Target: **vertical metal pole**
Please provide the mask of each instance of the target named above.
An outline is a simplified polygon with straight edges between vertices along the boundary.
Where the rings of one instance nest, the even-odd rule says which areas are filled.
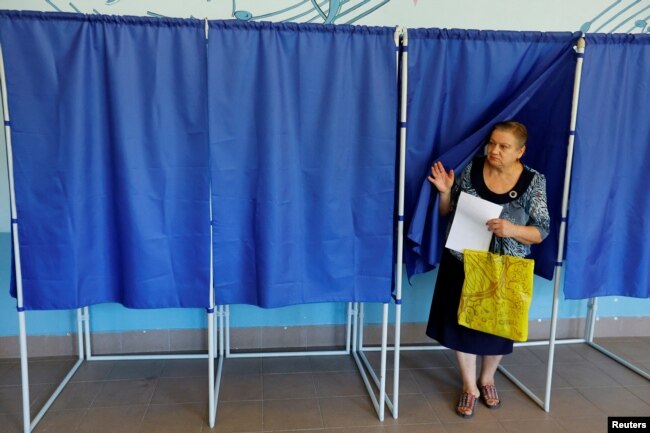
[[[11,222],[12,230],[12,240],[16,282],[16,293],[19,329],[19,340],[21,364],[21,377],[22,393],[23,415],[23,429],[25,433],[30,432],[30,409],[28,365],[27,343],[26,336],[26,321],[24,307],[23,289],[18,231],[18,219],[16,205],[13,166],[13,152],[11,138],[11,125],[9,113],[5,69],[2,47],[0,44],[0,82],[2,94],[4,129],[6,143],[7,163],[9,182]]]
[[[214,403],[215,399],[215,387],[214,348],[215,347],[214,340],[215,336],[214,327],[214,303],[207,314],[208,324],[208,368],[209,404],[209,424],[211,428],[214,427],[215,421],[215,407]]]
[[[388,315],[389,303],[383,304],[382,323],[381,359],[380,366],[380,378],[379,401],[379,420],[383,422],[385,417],[386,383],[386,365],[387,351]]]
[[[223,318],[225,321],[225,355],[227,358],[230,354],[231,349],[230,332],[230,310],[229,305],[225,305],[225,309],[221,312],[226,316]]]
[[[89,307],[83,307],[84,315],[83,313],[84,325],[84,330],[85,346],[86,360],[90,360],[92,357],[91,334],[90,331],[90,318]]]
[[[215,365],[214,361],[215,355],[215,300],[214,291],[213,244],[213,239],[212,186],[210,181],[208,199],[209,197],[209,239],[210,243],[209,254],[209,307],[207,310],[208,334],[208,366],[209,424],[212,429],[214,427],[216,415],[215,396]],[[204,27],[206,55],[206,63],[207,58],[209,39],[209,24],[207,16],[204,21]]]
[[[230,348],[229,346],[230,342],[228,338],[225,342],[226,349],[224,347],[224,321],[225,319],[227,324],[227,318],[224,318],[224,307],[219,305],[219,327],[218,325],[219,333],[219,357],[223,357],[230,354]],[[228,333],[225,334],[228,336]]]
[[[358,330],[359,312],[358,314],[359,308],[359,303],[354,301],[353,306],[353,313],[354,317],[352,329],[352,351],[357,353],[358,343]]]
[[[30,409],[29,386],[28,364],[26,335],[25,312],[23,311],[18,311],[19,327],[19,341],[20,347],[21,369],[22,400],[23,412],[23,431],[26,433],[30,433]]]
[[[594,336],[596,324],[596,315],[598,306],[597,305],[597,298],[590,298],[588,305],[588,312],[586,326],[586,333],[585,337],[588,343],[593,343]]]
[[[76,309],[77,321],[77,331],[78,335],[77,336],[78,356],[79,360],[83,360],[84,356],[83,337],[84,336],[83,329],[83,316],[81,307]]]
[[[576,43],[577,58],[575,71],[569,137],[568,143],[562,203],[562,218],[560,226],[559,243],[558,251],[554,276],[554,286],[552,308],[551,329],[550,333],[547,369],[547,377],[545,390],[544,409],[546,412],[550,412],[550,405],[552,374],[554,361],[555,343],[556,338],[560,284],[562,273],[562,265],[564,254],[565,237],[572,164],[579,97],[582,67],[585,48],[585,40],[581,37]]]
[[[401,330],[401,319],[403,272],[404,217],[404,208],[406,157],[407,100],[408,82],[408,34],[406,28],[401,28],[401,78],[400,101],[400,138],[399,161],[398,219],[397,226],[397,243],[395,278],[395,335],[393,401],[393,416],[396,420],[399,415],[399,390]]]
[[[358,351],[363,351],[364,347],[364,326],[365,306],[364,302],[359,304],[358,319],[359,326],[358,331]]]
[[[351,351],[351,336],[352,314],[352,303],[348,301],[347,306],[347,311],[346,334],[346,352],[349,354]]]

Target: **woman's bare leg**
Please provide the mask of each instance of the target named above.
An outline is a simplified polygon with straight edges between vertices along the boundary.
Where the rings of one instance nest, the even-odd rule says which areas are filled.
[[[494,378],[495,373],[502,358],[502,355],[486,355],[488,356],[483,356],[481,372],[478,384],[482,394],[482,399],[487,406],[492,409],[495,409],[499,407],[501,403],[500,399],[496,390]]]
[[[476,381],[476,355],[456,351],[456,356],[459,367],[461,371],[461,376],[463,384],[463,392],[460,397],[456,409],[457,414],[465,418],[470,418],[474,415],[474,411],[476,407],[476,401],[480,394]],[[469,393],[473,396],[468,396]]]
[[[456,356],[461,372],[461,376],[463,384],[463,392],[468,392],[476,396],[479,395],[476,379],[476,365],[477,355],[456,351]]]
[[[480,386],[490,385],[494,385],[494,377],[497,369],[500,362],[504,355],[486,355],[482,357],[482,365],[480,377],[478,382]]]

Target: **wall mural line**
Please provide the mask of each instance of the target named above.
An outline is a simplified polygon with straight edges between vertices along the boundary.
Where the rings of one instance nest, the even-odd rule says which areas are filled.
[[[606,7],[590,20],[585,22],[579,30],[583,32],[602,33],[616,33],[620,32],[633,33],[639,33],[650,32],[650,28],[648,28],[648,22],[650,15],[640,18],[650,10],[650,5],[647,4],[647,0],[634,0],[630,1],[616,0]],[[634,24],[630,27],[626,28],[629,24]],[[644,3],[647,5],[643,8]]]
[[[230,0],[232,4],[232,9],[229,17],[220,16],[219,18],[233,18],[243,21],[307,22],[312,23],[335,24],[333,23],[351,24],[373,13],[392,0],[320,0],[288,0],[279,8],[277,2],[254,0]],[[70,2],[64,6],[62,2],[50,0],[42,0],[47,4],[48,9],[61,12],[121,14],[114,8],[109,8],[101,12],[94,8],[85,12],[76,3]],[[171,16],[157,11],[147,10],[145,15],[157,17],[166,17]],[[103,5],[109,7],[118,4],[121,0],[106,0]],[[220,3],[212,0],[207,0],[206,3]],[[417,4],[417,0],[413,0],[413,4]],[[122,5],[127,2],[123,0]]]
[[[120,15],[143,15],[155,17],[174,17],[183,16],[192,18],[235,19],[242,21],[260,21],[293,22],[332,24],[353,24],[363,19],[363,23],[372,25],[375,17],[384,25],[387,16],[399,15],[394,18],[395,24],[409,26],[408,17],[417,12],[418,16],[450,10],[447,0],[424,2],[417,0],[187,0],[181,5],[176,2],[166,2],[137,0],[79,0],[67,2],[60,0],[50,0],[20,1],[0,0],[0,4],[8,4],[10,9],[29,9],[29,4],[41,4],[40,8],[49,11]],[[587,2],[579,8],[582,14],[594,14],[579,27],[581,32],[604,33],[650,33],[650,0],[614,0],[602,6],[596,6],[595,2]],[[406,20],[398,18],[406,16]]]

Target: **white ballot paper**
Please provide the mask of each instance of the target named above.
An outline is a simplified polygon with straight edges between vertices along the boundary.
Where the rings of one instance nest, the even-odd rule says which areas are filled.
[[[466,249],[488,251],[492,236],[492,232],[487,229],[486,222],[491,219],[500,217],[502,206],[471,195],[461,191],[454,218],[445,247],[462,253]]]

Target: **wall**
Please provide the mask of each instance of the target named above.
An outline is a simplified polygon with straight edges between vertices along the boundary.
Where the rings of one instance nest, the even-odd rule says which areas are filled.
[[[0,0],[0,8],[109,14],[221,19],[288,21],[342,24],[346,23],[388,26],[465,28],[511,30],[616,32],[649,32],[650,6],[647,1],[621,0],[576,0],[569,2],[558,0],[493,0],[487,3],[471,0],[332,0],[321,2],[321,10],[314,9],[309,1],[285,0],[187,0],[183,2],[152,0]],[[102,333],[166,329],[193,330],[205,327],[205,312],[198,310],[129,310],[117,305],[100,305],[92,309],[93,330]],[[232,306],[232,326],[237,328],[339,325],[345,322],[345,304],[317,304],[266,310],[248,306]],[[15,300],[8,295],[10,256],[9,216],[6,167],[0,163],[0,336],[15,336],[18,332],[15,312]],[[404,281],[403,323],[426,321],[436,271],[413,278],[412,282]],[[73,315],[69,312],[28,312],[28,332],[32,335],[64,336],[74,331]],[[599,315],[614,324],[621,318],[645,318],[650,310],[650,301],[612,297],[599,300]],[[530,316],[533,321],[547,323],[550,316],[553,284],[537,278]],[[560,318],[567,320],[583,317],[586,312],[586,301],[560,301]],[[379,306],[368,306],[368,322],[377,323],[381,319]],[[0,140],[0,152],[4,155],[4,136]],[[613,334],[622,328],[613,326]]]
[[[488,1],[466,0],[327,0],[316,2],[305,0],[186,0],[182,2],[166,0],[0,0],[0,8],[13,9],[130,15],[194,18],[284,21],[391,26],[487,29],[503,30],[575,31],[580,30],[594,32],[647,32],[650,12],[647,1],[627,0],[492,0]],[[319,3],[320,9],[314,9],[313,3]]]

